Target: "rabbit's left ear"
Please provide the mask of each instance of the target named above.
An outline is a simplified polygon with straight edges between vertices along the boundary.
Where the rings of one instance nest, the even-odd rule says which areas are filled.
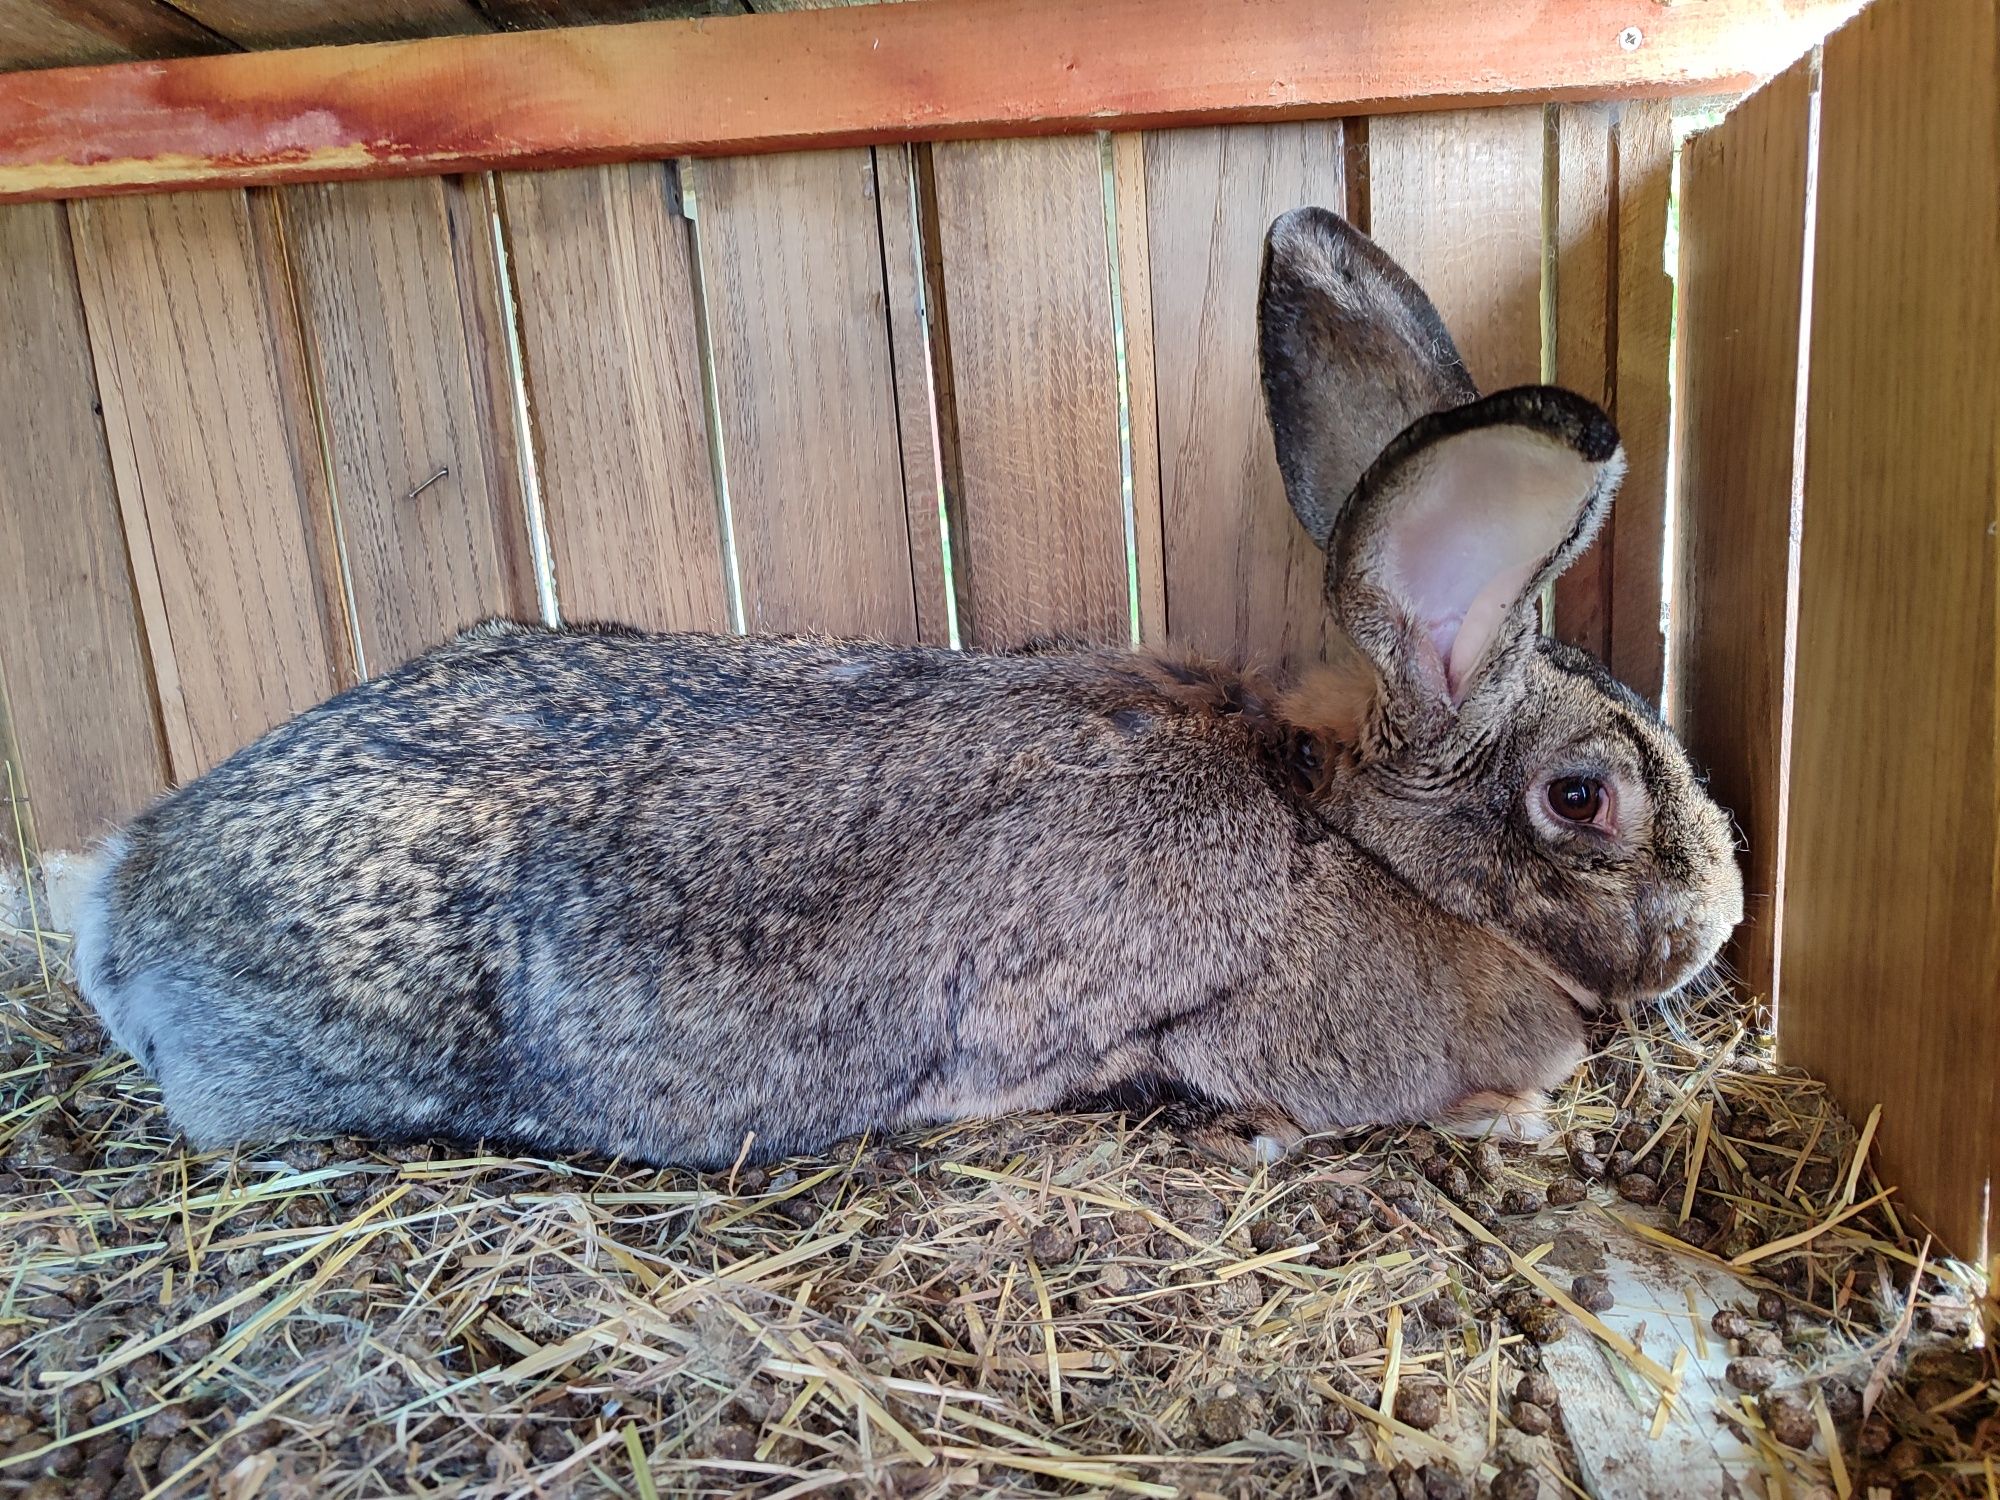
[[[1615,430],[1603,411],[1586,399],[1555,387],[1523,387],[1419,418],[1387,445],[1346,500],[1329,541],[1329,600],[1343,628],[1381,673],[1391,692],[1458,708],[1487,680],[1532,647],[1536,595],[1586,548],[1607,512],[1626,463]]]
[[[1290,506],[1316,545],[1324,547],[1344,501],[1369,465],[1398,432],[1427,413],[1472,401],[1477,393],[1450,335],[1423,289],[1372,240],[1328,210],[1306,206],[1281,215],[1268,230],[1260,282],[1258,321],[1260,366],[1275,449]]]

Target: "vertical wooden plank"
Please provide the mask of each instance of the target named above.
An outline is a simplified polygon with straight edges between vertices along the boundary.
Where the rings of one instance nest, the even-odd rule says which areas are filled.
[[[1799,428],[1798,376],[1805,255],[1809,128],[1813,59],[1806,58],[1738,106],[1720,126],[1691,139],[1684,150],[1680,207],[1681,403],[1674,611],[1676,727],[1710,778],[1711,793],[1734,813],[1746,839],[1746,920],[1735,937],[1734,966],[1749,993],[1774,995],[1789,702],[1790,603],[1793,599],[1794,450]]]
[[[1541,369],[1543,110],[1533,106],[1376,117],[1369,124],[1371,235],[1426,289],[1456,340],[1470,373],[1482,392],[1539,381]]]
[[[1996,746],[1996,535],[2000,525],[2000,141],[2000,98],[1992,84],[2000,21],[1990,0],[1882,0],[1824,44],[1821,116],[1782,960],[1781,1040],[1787,1059],[1820,1073],[1852,1114],[1886,1105],[1877,1144],[1882,1177],[1962,1256],[1988,1243],[1984,1198],[2000,1167],[1995,1091],[2000,1072],[2000,888],[2000,746]]]
[[[1671,107],[1667,100],[1629,102],[1621,110],[1615,132],[1617,173],[1616,339],[1613,411],[1629,464],[1615,507],[1609,554],[1611,611],[1607,662],[1614,674],[1649,700],[1660,702],[1664,681],[1665,642],[1662,619],[1670,401],[1670,349],[1674,289],[1664,259],[1672,164]]]
[[[1343,138],[1338,121],[1308,124],[1190,129],[1147,135],[1147,181],[1155,330],[1168,609],[1172,634],[1207,651],[1278,663],[1317,660],[1323,655],[1328,613],[1323,594],[1326,559],[1291,515],[1276,464],[1259,378],[1256,301],[1264,233],[1276,215],[1304,204],[1344,207]]]
[[[873,156],[866,148],[691,162],[722,446],[745,627],[754,632],[818,631],[914,641],[917,632]]]
[[[1363,115],[1347,117],[1341,121],[1344,141],[1345,218],[1364,233],[1370,233],[1372,228],[1369,135],[1369,118]]]
[[[1164,642],[1168,632],[1163,497],[1157,383],[1158,340],[1154,317],[1146,136],[1129,131],[1112,136],[1115,245],[1122,316],[1127,420],[1126,448],[1129,455],[1139,638],[1148,643]]]
[[[499,183],[517,282],[521,339],[558,602],[568,619],[614,619],[653,629],[727,629],[730,616],[717,503],[706,434],[689,237],[673,203],[669,171],[655,162],[622,166],[504,175]]]
[[[298,356],[271,229],[272,202],[261,194],[218,192],[79,201],[69,207],[98,384],[175,777],[185,779],[352,678],[323,475],[298,372]]]
[[[1556,105],[1555,344],[1554,381],[1610,408],[1614,400],[1613,277],[1615,273],[1615,207],[1612,197],[1615,106],[1596,104]],[[1554,585],[1554,633],[1604,659],[1609,657],[1611,610],[1610,532],[1616,527],[1617,505],[1598,540]]]
[[[1110,642],[1131,638],[1114,338],[1099,144],[1088,136],[939,144],[932,155],[963,488],[952,521],[963,638],[972,645],[1005,646],[1036,636],[1065,635]]]
[[[911,570],[919,640],[931,645],[949,645],[953,631],[944,564],[942,500],[943,491],[937,393],[932,369],[931,342],[912,147],[896,146],[874,148],[882,249]]]
[[[951,556],[947,583],[959,645],[964,645],[963,583],[965,575],[964,538],[951,535],[964,516],[964,477],[943,258],[934,147],[917,143],[910,147],[923,287],[927,348],[939,466],[939,489],[945,516],[941,524],[941,541]]]
[[[488,230],[475,216],[468,223],[463,185],[432,179],[311,185],[282,191],[296,287],[324,422],[364,669],[377,674],[492,613],[532,614],[534,599],[523,502],[509,446],[486,429],[485,417],[512,418],[509,402],[475,399],[475,385],[493,370],[481,349],[480,286],[462,283],[455,248]]]
[[[539,504],[526,493],[532,446],[522,411],[523,384],[519,366],[514,303],[498,210],[498,187],[493,173],[442,179],[473,397],[473,419],[497,504],[503,509],[495,528],[510,611],[524,617],[539,613],[537,565],[532,534],[539,523]]]
[[[166,767],[125,548],[66,219],[60,203],[0,208],[0,327],[9,331],[0,351],[0,528],[0,655],[14,745],[29,796],[34,834],[43,851],[81,848],[144,805],[166,782]],[[12,822],[0,816],[0,862],[12,862]]]
[[[1556,630],[1562,637],[1599,655],[1621,679],[1657,703],[1664,684],[1665,638],[1662,624],[1673,285],[1663,262],[1672,167],[1671,107],[1666,101],[1639,101],[1617,106],[1567,105],[1557,108],[1556,321],[1555,378],[1606,405],[1619,425],[1629,469],[1613,512],[1594,545],[1555,586]]]

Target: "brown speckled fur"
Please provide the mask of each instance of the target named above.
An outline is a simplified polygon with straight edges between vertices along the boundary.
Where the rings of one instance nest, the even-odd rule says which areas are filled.
[[[1469,698],[1446,710],[1400,664],[1397,626],[1354,613],[1377,586],[1368,539],[1344,548],[1348,525],[1396,504],[1393,469],[1360,470],[1384,440],[1364,433],[1314,471],[1320,490],[1354,488],[1330,548],[1329,589],[1352,646],[1293,681],[1171,655],[1057,649],[986,655],[863,643],[488,624],[296,718],[141,815],[112,845],[78,940],[81,982],[116,1036],[161,1083],[173,1118],[201,1144],[334,1132],[450,1138],[706,1165],[819,1147],[860,1131],[1064,1104],[1158,1105],[1284,1146],[1300,1131],[1442,1115],[1476,1096],[1520,1097],[1558,1082],[1581,1056],[1584,1020],[1559,975],[1619,1004],[1667,991],[1709,959],[1741,909],[1728,827],[1653,714],[1585,657],[1510,619]],[[1526,806],[1552,765],[1618,778],[1636,820],[1614,840],[1543,828]],[[1270,353],[1287,219],[1276,230],[1266,290],[1266,375],[1281,438],[1313,383]],[[1516,394],[1491,419],[1601,447],[1586,403]],[[1607,466],[1543,577],[1587,542],[1616,476]]]

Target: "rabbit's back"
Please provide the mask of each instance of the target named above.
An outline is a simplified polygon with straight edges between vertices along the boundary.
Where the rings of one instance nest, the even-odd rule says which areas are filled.
[[[1299,809],[1201,716],[1180,713],[1119,656],[970,656],[922,648],[488,626],[293,720],[141,816],[113,852],[78,944],[82,982],[115,1034],[162,1083],[175,1117],[199,1140],[343,1129],[386,1135],[440,1133],[663,1159],[724,1160],[753,1129],[763,1151],[816,1144],[871,1124],[1055,1102],[1158,1008],[1248,982],[1277,932],[1227,899],[1231,887],[1270,893],[1298,836]]]

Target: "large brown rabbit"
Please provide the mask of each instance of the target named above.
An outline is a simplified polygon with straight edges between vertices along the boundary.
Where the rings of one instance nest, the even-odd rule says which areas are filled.
[[[1741,913],[1730,827],[1655,714],[1584,654],[1537,636],[1534,599],[1598,529],[1624,464],[1612,425],[1589,401],[1548,387],[1477,396],[1430,302],[1379,249],[1330,213],[1305,208],[1272,226],[1260,304],[1264,383],[1289,499],[1327,555],[1327,603],[1344,639],[1338,657],[1290,686],[1183,657],[1093,649],[994,655],[872,644],[487,625],[286,723],[139,817],[110,848],[76,943],[83,992],[163,1089],[171,1116],[199,1145],[332,1132],[505,1141],[535,1150],[701,1165],[814,1149],[862,1131],[1054,1106],[1166,1107],[1208,1147],[1249,1162],[1336,1126],[1425,1119],[1535,1131],[1538,1096],[1579,1062],[1588,1012],[1670,992],[1711,959]]]

